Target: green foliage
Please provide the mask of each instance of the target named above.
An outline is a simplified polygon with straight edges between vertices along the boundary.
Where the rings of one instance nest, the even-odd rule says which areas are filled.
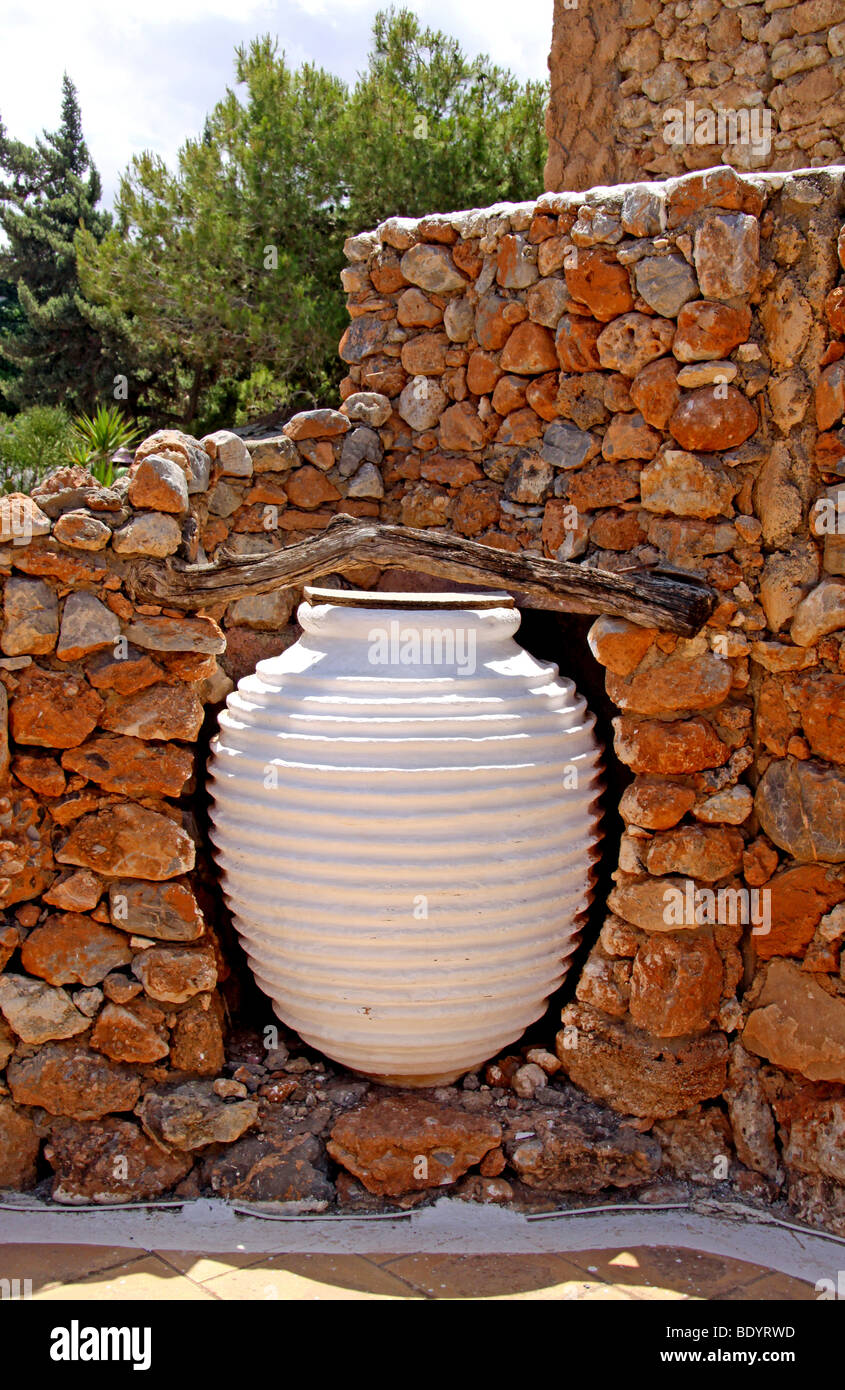
[[[179,380],[167,384],[171,410],[186,425],[194,424],[203,394],[223,377],[248,378],[256,363],[264,363],[278,379],[290,376],[304,387],[323,379],[328,352],[342,332],[343,316],[336,281],[342,259],[335,204],[340,156],[337,128],[346,95],[339,80],[311,66],[291,72],[266,38],[237,51],[237,77],[247,90],[242,101],[231,90],[208,117],[204,137],[183,146],[176,175],[150,154],[135,159],[120,185],[116,227],[99,246],[93,232],[81,232],[78,239],[80,269],[87,294],[127,317],[137,349],[175,364]],[[163,415],[165,402],[150,395],[143,404]]]
[[[360,77],[348,105],[345,126],[346,147],[354,154],[345,166],[348,221],[355,230],[370,226],[392,215],[420,215],[536,197],[543,191],[544,123],[547,89],[545,82],[523,83],[484,56],[467,59],[456,40],[441,32],[422,27],[411,10],[378,12],[373,26],[373,46],[367,71]]]
[[[20,412],[12,419],[0,416],[0,489],[4,492],[29,492],[46,473],[69,462],[74,436],[73,424],[69,413],[62,408],[45,406],[32,406]]]
[[[0,358],[6,365],[1,391],[11,406],[22,407],[36,400],[42,404],[91,405],[112,376],[103,329],[108,325],[111,338],[116,341],[117,327],[108,315],[97,324],[92,321],[78,282],[74,237],[81,227],[98,241],[110,223],[107,215],[96,210],[102,186],[83,139],[79,107],[73,83],[64,75],[61,123],[56,132],[47,132],[31,147],[9,138],[0,121],[0,227],[6,238],[0,249],[0,280],[16,293],[17,306],[8,292],[2,297],[5,310],[0,317]]]
[[[293,71],[268,36],[236,50],[237,91],[230,90],[207,117],[200,137],[183,145],[174,173],[149,153],[134,159],[121,182],[114,228],[101,237],[96,227],[84,223],[76,238],[79,273],[91,321],[104,332],[118,324],[133,364],[133,412],[197,429],[216,425],[223,407],[242,417],[325,399],[342,372],[336,347],[347,321],[339,282],[343,238],[395,214],[413,215],[534,196],[542,189],[544,83],[522,83],[484,57],[468,60],[454,39],[421,26],[410,10],[377,15],[369,65],[351,93],[340,80],[312,64]]]
[[[19,304],[16,286],[8,280],[0,278],[0,341],[7,337],[15,337],[23,332],[25,324],[24,316]],[[18,375],[18,369],[0,355],[0,398],[3,393],[3,381]]]
[[[101,405],[93,416],[81,415],[73,421],[73,436],[69,452],[70,461],[85,467],[105,486],[110,486],[115,477],[126,470],[113,468],[112,457],[119,449],[128,448],[139,441],[141,430],[126,420],[119,407]]]

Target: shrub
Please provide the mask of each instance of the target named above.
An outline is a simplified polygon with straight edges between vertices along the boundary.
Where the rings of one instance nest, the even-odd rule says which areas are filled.
[[[78,416],[73,423],[73,435],[69,452],[72,462],[87,468],[105,486],[110,486],[116,475],[126,470],[113,468],[112,456],[120,449],[128,448],[139,440],[140,429],[125,419],[121,410],[116,406],[105,407],[101,405],[93,417],[85,415]]]
[[[12,418],[0,417],[0,489],[5,493],[18,491],[28,493],[45,474],[68,463],[73,437],[73,425],[70,415],[62,407],[32,406]]]

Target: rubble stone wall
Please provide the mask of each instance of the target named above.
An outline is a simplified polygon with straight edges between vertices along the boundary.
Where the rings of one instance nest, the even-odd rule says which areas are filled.
[[[788,170],[841,163],[845,146],[845,100],[842,81],[845,62],[845,0],[752,0],[555,0],[553,38],[549,62],[551,84],[547,123],[549,153],[544,185],[550,190],[585,189],[595,185],[677,175],[726,163],[740,170],[767,169]]]
[[[845,168],[743,176],[724,168],[657,185],[638,184],[414,221],[394,220],[346,242],[350,324],[339,349],[348,369],[338,406],[296,415],[277,438],[245,441],[225,431],[202,441],[164,430],[141,444],[129,475],[107,489],[73,468],[2,504],[2,861],[0,875],[0,1186],[27,1187],[51,1172],[57,1199],[115,1201],[173,1191],[345,1205],[418,1200],[445,1184],[476,1200],[558,1202],[560,1194],[692,1180],[777,1203],[845,1233],[845,624]],[[337,511],[456,533],[495,546],[636,574],[658,564],[702,575],[719,593],[708,625],[690,639],[598,617],[589,638],[615,709],[615,755],[632,775],[619,806],[625,825],[605,919],[561,1020],[549,1016],[544,1044],[501,1058],[456,1086],[407,1098],[348,1076],[283,1035],[230,1029],[230,968],[198,821],[203,721],[240,676],[296,639],[292,593],[277,593],[189,614],[137,601],[132,583],[140,558],[266,552],[322,530]],[[391,577],[362,564],[346,571],[357,585],[391,587]],[[413,1157],[432,1151],[426,1178]]]

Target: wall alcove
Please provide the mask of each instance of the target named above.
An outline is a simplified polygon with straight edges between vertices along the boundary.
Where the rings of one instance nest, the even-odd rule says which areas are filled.
[[[299,412],[272,438],[160,430],[139,445],[129,475],[108,489],[77,468],[53,472],[28,496],[0,500],[0,575],[3,585],[0,738],[0,1186],[32,1187],[48,1161],[57,1200],[126,1201],[174,1192],[357,1209],[434,1199],[444,1186],[471,1199],[555,1204],[583,1194],[693,1183],[845,1231],[845,1184],[832,1164],[845,1124],[845,836],[845,754],[840,721],[845,665],[842,535],[819,524],[819,502],[840,515],[845,467],[842,299],[845,271],[845,169],[742,176],[721,167],[658,183],[546,194],[535,202],[387,223],[346,243],[350,317],[338,406]],[[493,550],[511,563],[569,558],[593,574],[696,576],[716,602],[686,629],[599,620],[588,647],[589,619],[526,611],[518,640],[571,675],[599,721],[607,778],[601,875],[582,954],[530,1049],[461,1084],[408,1099],[340,1073],[284,1037],[268,1052],[260,1027],[275,1022],[232,947],[210,858],[204,784],[208,734],[229,684],[296,640],[291,591],[235,593],[227,554],[278,557],[304,536],[323,546],[338,513]],[[665,890],[681,886],[697,901],[729,888],[766,908],[762,932],[749,916],[666,923]],[[151,581],[200,560],[213,570],[206,590]],[[357,589],[383,582],[372,550],[348,578]],[[558,1010],[578,1045],[549,1052]]]

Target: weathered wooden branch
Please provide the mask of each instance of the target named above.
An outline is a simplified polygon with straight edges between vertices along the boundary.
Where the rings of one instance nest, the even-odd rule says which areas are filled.
[[[321,533],[261,557],[226,552],[211,565],[189,566],[175,559],[135,561],[125,579],[137,600],[190,610],[302,585],[341,568],[351,560],[371,562],[382,567],[405,567],[449,581],[510,590],[521,607],[621,616],[635,623],[689,635],[697,631],[711,614],[718,598],[712,588],[694,576],[648,571],[625,575],[530,555],[511,553],[454,535],[360,520],[341,514]]]

